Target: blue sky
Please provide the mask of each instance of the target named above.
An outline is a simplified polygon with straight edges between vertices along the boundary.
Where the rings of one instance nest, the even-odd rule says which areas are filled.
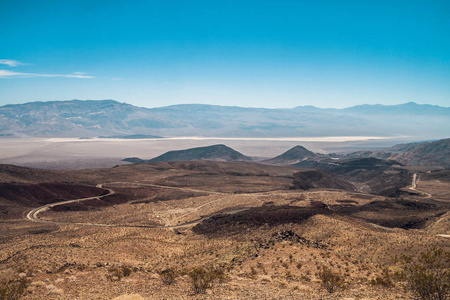
[[[166,1],[82,1],[45,1],[3,0],[0,4],[0,105],[33,101],[81,99],[112,99],[140,106],[153,107],[183,103],[201,103],[258,107],[293,107],[301,105],[314,105],[320,107],[346,107],[359,104],[397,104],[411,101],[450,107],[450,1],[382,1],[231,1]]]

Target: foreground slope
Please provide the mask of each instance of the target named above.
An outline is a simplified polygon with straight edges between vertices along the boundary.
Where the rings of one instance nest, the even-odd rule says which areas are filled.
[[[412,298],[411,292],[402,288],[407,282],[399,276],[393,276],[403,267],[397,258],[403,255],[416,256],[433,246],[449,250],[447,239],[436,234],[447,234],[448,214],[449,197],[448,172],[443,171],[421,174],[416,190],[432,194],[432,199],[411,190],[396,198],[329,188],[328,181],[306,182],[317,185],[306,189],[295,184],[315,178],[307,174],[304,178],[296,174],[308,170],[243,162],[233,163],[210,161],[184,161],[126,165],[108,169],[68,171],[40,171],[10,166],[1,169],[0,182],[14,185],[39,184],[41,179],[60,185],[80,185],[114,190],[117,194],[92,201],[76,203],[42,212],[39,218],[50,223],[32,223],[23,218],[30,208],[22,204],[22,211],[8,217],[0,213],[0,282],[25,278],[28,283],[22,299],[111,299],[126,294],[137,294],[146,299],[341,299],[349,298],[392,299]],[[189,274],[212,269],[221,276],[206,293],[196,294]],[[346,286],[330,295],[323,288],[319,274],[325,266],[343,277]],[[391,286],[377,285],[377,278],[385,278],[386,269],[392,280]],[[174,282],[163,281],[164,270],[172,270],[175,275]],[[13,202],[15,194],[7,194],[8,199],[0,198],[0,205]],[[81,223],[107,224],[111,227],[85,226]],[[401,229],[406,227],[414,221],[413,230]],[[87,192],[97,195],[95,189]],[[10,180],[1,175],[8,173]],[[11,174],[19,181],[14,183]]]

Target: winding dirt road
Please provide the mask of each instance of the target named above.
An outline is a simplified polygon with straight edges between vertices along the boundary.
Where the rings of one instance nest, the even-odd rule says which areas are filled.
[[[53,207],[77,202],[81,202],[91,200],[97,200],[115,194],[115,191],[109,188],[105,188],[108,190],[108,194],[97,196],[63,201],[47,204],[32,210],[27,214],[26,218],[31,221],[41,223],[46,223],[62,225],[98,226],[99,227],[124,227],[147,228],[157,228],[176,229],[197,224],[216,214],[214,214],[192,221],[181,224],[168,226],[166,225],[155,225],[151,226],[137,225],[125,225],[89,223],[66,222],[62,222],[38,219],[38,215]],[[183,191],[196,192],[220,195],[231,195],[228,193],[200,190],[196,189],[167,186],[160,185],[129,182],[110,182],[108,183],[98,184],[97,187],[101,189],[104,185],[111,184],[118,184],[133,185],[154,187],[159,188],[179,190]],[[211,201],[193,209],[190,213],[197,211],[204,206],[221,200],[220,199]],[[236,211],[230,211],[229,213],[238,212]],[[240,209],[239,211],[246,210],[244,209]]]
[[[432,198],[432,194],[416,189],[417,185],[418,181],[419,183],[420,178],[417,173],[414,173],[412,179],[411,187],[409,187],[409,189],[418,193],[426,198]]]
[[[62,201],[48,204],[37,208],[32,210],[28,213],[26,217],[30,220],[34,222],[44,223],[61,224],[68,225],[66,224],[79,225],[101,226],[104,227],[115,227],[115,225],[100,224],[88,223],[78,223],[60,222],[44,220],[38,218],[39,214],[53,207],[66,204],[91,200],[98,200],[107,196],[115,194],[115,192],[111,189],[107,189],[109,193],[104,195],[99,196],[84,198]]]
[[[92,197],[69,200],[48,204],[34,209],[29,212],[26,217],[29,220],[34,222],[55,224],[62,225],[98,226],[101,227],[124,227],[147,228],[159,228],[174,229],[181,228],[197,224],[217,214],[225,214],[238,212],[234,210],[229,212],[214,213],[196,220],[187,222],[182,224],[172,225],[154,225],[150,226],[138,225],[120,225],[89,223],[59,222],[57,221],[43,220],[38,218],[39,214],[53,207],[66,204],[77,202],[100,199],[115,194],[115,191],[107,187],[108,194]],[[178,190],[188,192],[192,192],[203,193],[227,196],[235,194],[233,193],[228,193],[202,190],[189,188],[168,186],[144,183],[126,182],[109,182],[96,185],[99,189],[106,185],[131,185],[144,186],[167,189]],[[239,196],[272,195],[289,195],[293,194],[282,191],[264,191],[266,192],[246,193],[238,194]],[[416,185],[419,179],[416,173],[413,174],[412,183],[410,189],[423,195],[427,198],[431,198],[432,194],[417,190]],[[216,199],[194,208],[186,214],[180,217],[197,212],[203,207],[222,200],[223,199]],[[300,192],[300,194],[319,193],[327,192],[330,193],[338,193],[341,191],[316,191]],[[363,194],[365,193],[353,192],[347,192],[350,194]],[[237,211],[243,211],[248,208],[242,208]]]
[[[102,224],[94,223],[61,222],[39,219],[38,215],[53,207],[72,203],[100,199],[115,194],[115,191],[109,188],[105,188],[110,192],[104,195],[92,197],[69,200],[47,204],[32,210],[27,214],[26,218],[31,221],[35,222],[62,225],[98,226],[101,227],[125,227],[148,228],[159,228],[174,229],[181,228],[197,224],[213,216],[220,214],[227,214],[246,210],[249,208],[243,208],[226,212],[214,213],[196,220],[187,222],[182,224],[172,225],[153,225],[149,226],[139,225]],[[144,186],[167,189],[178,190],[188,192],[193,192],[210,194],[227,196],[234,195],[234,193],[228,193],[202,190],[190,188],[168,186],[144,183],[126,182],[109,182],[96,185],[99,189],[106,185],[131,185]],[[264,191],[266,192],[249,193],[235,194],[241,196],[269,195],[289,195],[290,193],[279,191]],[[194,208],[186,214],[180,217],[197,212],[203,207],[222,200],[223,199],[217,199],[212,201],[211,201]],[[301,192],[302,194],[313,193],[321,193],[325,191],[308,191],[310,192]],[[340,191],[326,191],[330,193],[336,193]]]

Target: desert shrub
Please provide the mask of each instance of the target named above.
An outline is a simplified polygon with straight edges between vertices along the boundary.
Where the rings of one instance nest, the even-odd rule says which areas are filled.
[[[297,277],[293,275],[290,271],[286,271],[285,276],[286,279],[289,280],[295,280],[296,278]]]
[[[335,292],[339,289],[343,289],[345,286],[344,281],[344,277],[340,274],[336,272],[334,272],[330,269],[328,267],[324,266],[318,275],[319,278],[322,282],[323,287],[330,293],[334,293]]]
[[[389,287],[393,287],[394,285],[391,275],[388,268],[384,268],[380,276],[376,276],[376,278],[369,281],[369,284],[375,286]]]
[[[0,280],[0,299],[3,300],[13,300],[20,299],[28,285],[28,280],[24,278],[23,278],[18,279]]]
[[[161,279],[165,285],[171,285],[175,280],[178,275],[178,272],[175,270],[171,268],[167,268],[158,272],[159,275]]]
[[[311,207],[318,208],[327,208],[328,206],[324,203],[321,201],[311,201],[310,204]]]
[[[120,281],[122,279],[123,275],[123,274],[119,268],[115,267],[112,267],[108,269],[109,274],[105,276],[111,281]]]
[[[257,266],[263,273],[263,274],[267,275],[267,272],[264,266],[264,265],[259,262],[258,261]]]
[[[310,282],[311,280],[312,279],[308,276],[303,274],[300,276],[300,280],[307,282]]]
[[[122,273],[124,277],[126,277],[130,276],[133,271],[133,269],[129,267],[125,266],[123,266],[120,268]]]
[[[65,263],[56,270],[55,273],[60,273],[64,271],[68,268],[73,266],[77,264],[74,263]]]
[[[208,288],[212,288],[215,281],[224,279],[224,274],[223,270],[219,269],[211,269],[198,267],[189,272],[189,276],[192,280],[192,284],[193,290],[195,294],[204,293]]]
[[[130,276],[133,271],[133,269],[129,267],[125,266],[120,266],[122,267],[110,267],[108,270],[109,274],[105,277],[108,277],[106,278],[112,281],[120,281],[123,277],[127,277]]]
[[[450,253],[438,248],[432,248],[420,254],[418,258],[414,260],[408,257],[404,257],[405,265],[404,267],[407,278],[407,287],[417,298],[425,300],[444,300],[449,298],[450,294]]]

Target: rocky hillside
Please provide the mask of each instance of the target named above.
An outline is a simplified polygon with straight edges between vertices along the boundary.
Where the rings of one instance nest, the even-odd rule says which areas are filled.
[[[313,170],[302,170],[294,174],[293,189],[301,189],[306,190],[314,188],[341,189],[341,190],[354,191],[355,187],[351,183],[336,175],[319,169]]]
[[[441,166],[446,168],[450,168],[450,138],[433,142],[421,143],[416,145],[407,151],[397,154],[393,154],[391,157],[399,161],[409,165],[428,166]]]
[[[336,174],[355,185],[359,191],[388,196],[395,196],[399,194],[401,188],[411,183],[411,175],[405,170],[403,170],[398,162],[373,158],[366,158],[343,160],[337,160],[325,158],[314,160],[307,160],[293,165],[300,168],[315,168]]]
[[[342,157],[343,159],[364,158],[374,158],[395,160],[406,165],[450,168],[450,138],[449,138],[431,142],[425,142],[401,144],[382,150],[376,151],[361,151],[348,154]]]

